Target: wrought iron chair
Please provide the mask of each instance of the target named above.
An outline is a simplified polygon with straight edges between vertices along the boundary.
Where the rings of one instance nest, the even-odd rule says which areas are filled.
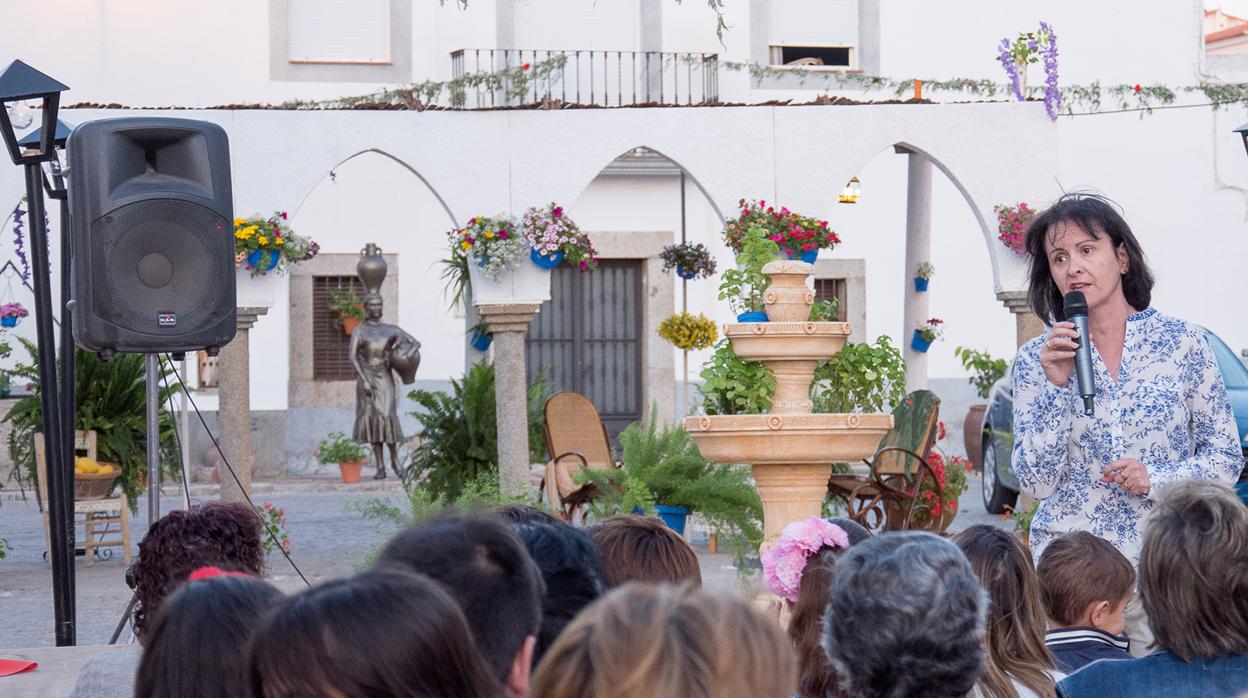
[[[932,513],[930,503],[920,494],[924,485],[930,484],[937,502],[943,502],[943,488],[927,460],[936,440],[940,399],[930,391],[920,390],[910,394],[893,409],[894,426],[883,438],[877,451],[870,460],[863,460],[868,469],[867,474],[835,473],[829,478],[828,493],[829,499],[840,499],[846,504],[848,517],[871,530],[908,530],[914,525],[916,515],[925,512],[933,527],[938,527],[940,522]]]
[[[544,437],[550,459],[546,466],[539,495],[544,492],[548,505],[562,518],[571,522],[597,493],[596,487],[591,483],[579,485],[574,481],[575,474],[583,469],[609,469],[615,467],[608,434],[595,407],[585,396],[568,390],[551,395],[544,408],[545,418]]]

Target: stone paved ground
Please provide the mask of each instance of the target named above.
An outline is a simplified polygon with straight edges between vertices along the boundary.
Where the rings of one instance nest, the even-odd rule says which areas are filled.
[[[255,484],[255,503],[270,502],[285,509],[292,546],[291,555],[310,582],[352,574],[392,530],[347,509],[347,504],[375,497],[393,497],[399,490],[394,479],[382,485],[368,481],[355,485],[343,485],[335,480],[308,479]],[[0,500],[0,533],[14,548],[0,565],[0,648],[38,647],[54,645],[50,568],[42,559],[44,545],[42,523],[33,502],[25,502],[7,490]],[[131,595],[124,582],[124,564],[118,554],[112,560],[98,561],[88,570],[79,557],[76,568],[78,644],[106,644]],[[721,590],[738,589],[738,577],[728,554],[709,555],[703,542],[695,539],[706,587]],[[961,512],[950,530],[959,530],[975,523],[1003,524],[999,518],[985,514],[979,500],[979,480],[972,476],[969,489],[961,499]],[[270,578],[279,588],[292,593],[304,585],[280,554],[271,563]],[[138,515],[130,521],[135,542],[147,528],[145,500]],[[181,496],[170,489],[162,499],[162,512],[181,505]],[[191,498],[212,499],[216,494],[210,486],[194,485]]]

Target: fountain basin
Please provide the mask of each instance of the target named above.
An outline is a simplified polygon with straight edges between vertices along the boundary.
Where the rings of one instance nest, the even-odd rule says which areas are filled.
[[[741,359],[749,361],[821,361],[830,359],[842,349],[852,330],[850,323],[840,322],[769,322],[765,323],[736,323],[724,325],[724,335],[731,341],[733,350]]]
[[[828,464],[839,462],[855,462],[873,455],[886,432],[892,427],[893,419],[890,414],[766,414],[762,415],[721,415],[684,418],[684,426],[698,445],[704,458],[720,463],[759,464]]]

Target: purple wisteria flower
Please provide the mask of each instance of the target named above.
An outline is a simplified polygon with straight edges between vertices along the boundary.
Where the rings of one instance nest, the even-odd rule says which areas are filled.
[[[1024,97],[1021,90],[1020,82],[1020,78],[1012,55],[1010,42],[1007,38],[1003,38],[999,46],[1000,50],[999,59],[1006,73],[1010,80],[1013,91],[1018,101],[1023,101]]]
[[[15,242],[15,251],[22,268],[21,275],[22,280],[28,283],[30,278],[30,265],[24,249],[23,222],[23,218],[27,212],[22,208],[23,198],[17,205],[13,212],[13,217],[14,223],[13,227]]]
[[[1055,34],[1050,25],[1044,22],[1040,22],[1041,33],[1047,37],[1042,54],[1046,77],[1044,101],[1047,113],[1051,120],[1056,121],[1061,104],[1062,97],[1058,84],[1058,67],[1057,63],[1058,53]]]

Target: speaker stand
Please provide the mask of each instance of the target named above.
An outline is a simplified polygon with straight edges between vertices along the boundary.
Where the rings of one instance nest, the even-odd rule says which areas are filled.
[[[159,490],[160,478],[159,403],[159,354],[148,352],[145,356],[146,380],[146,415],[148,482],[148,507],[149,529],[153,526],[160,516],[160,494]]]

